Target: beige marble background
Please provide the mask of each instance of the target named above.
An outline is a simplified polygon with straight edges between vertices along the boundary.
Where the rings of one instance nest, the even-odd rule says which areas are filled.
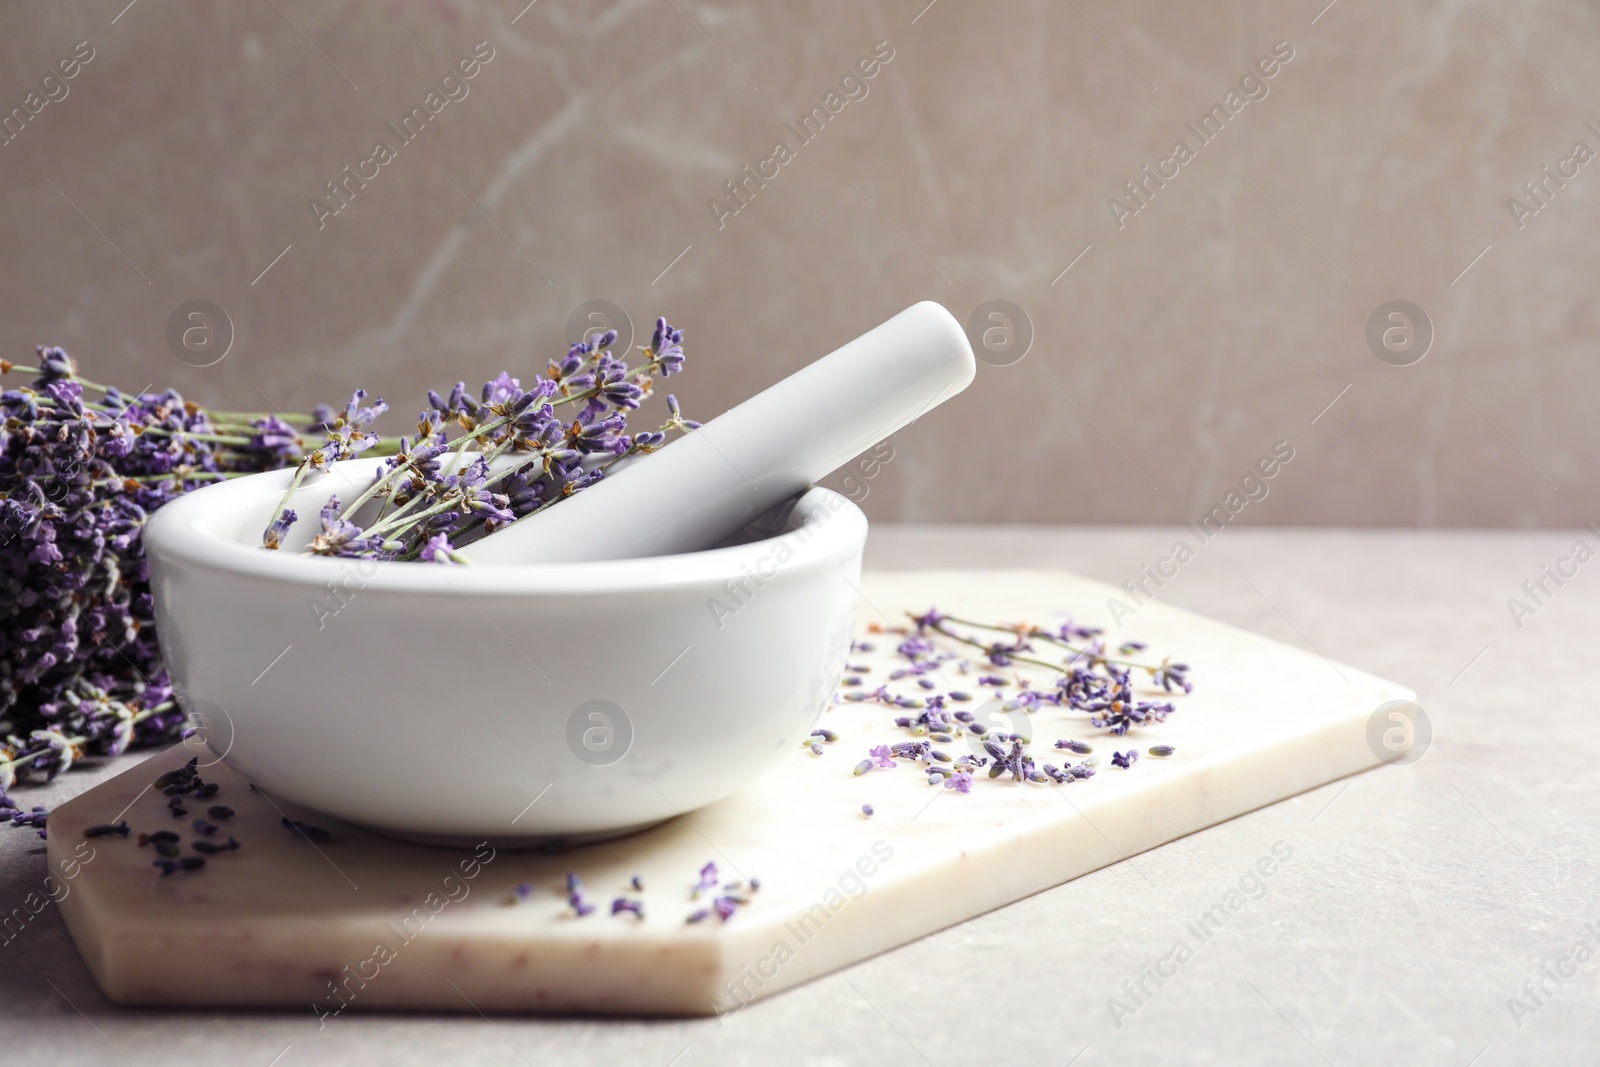
[[[1035,339],[1019,363],[982,366],[974,388],[893,440],[894,458],[857,490],[875,519],[1035,522],[1184,522],[1209,511],[1280,440],[1295,453],[1235,522],[1535,526],[1600,520],[1586,459],[1596,443],[1600,159],[1584,167],[1519,227],[1506,201],[1582,142],[1600,152],[1600,5],[1590,0],[1265,0],[756,2],[677,0],[333,3],[291,0],[222,4],[98,0],[0,7],[0,115],[9,114],[83,40],[95,56],[0,149],[0,355],[26,359],[37,342],[63,344],[102,380],[173,385],[209,404],[294,410],[363,385],[395,402],[403,429],[426,386],[543,366],[582,303],[605,298],[626,309],[641,332],[662,312],[687,329],[691,372],[674,383],[692,413],[713,414],[920,298],[939,299],[964,320],[984,301],[1006,299],[1025,311]],[[1106,202],[1156,160],[1281,40],[1295,57],[1121,229]],[[319,222],[307,203],[352,165],[481,41],[494,57],[337,215]],[[1369,314],[1391,298],[1420,304],[1436,334],[1426,358],[1405,368],[1379,362],[1364,339]],[[168,316],[192,298],[221,305],[235,333],[225,359],[201,369],[179,361],[166,340]],[[809,144],[787,130],[882,41],[894,56]],[[796,153],[736,216],[717,219],[708,202],[784,139]]]

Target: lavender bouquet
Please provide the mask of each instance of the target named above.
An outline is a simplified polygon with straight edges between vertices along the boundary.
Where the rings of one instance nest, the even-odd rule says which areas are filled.
[[[401,436],[369,487],[346,505],[334,495],[319,512],[320,530],[309,543],[309,552],[329,556],[455,564],[463,561],[455,549],[475,537],[555,504],[601,479],[616,462],[660,448],[670,432],[697,429],[700,423],[683,418],[676,398],[668,394],[669,419],[657,429],[627,434],[627,416],[651,390],[654,374],[667,377],[683,369],[682,333],[662,318],[637,368],[610,351],[618,336],[614,329],[577,343],[527,389],[505,372],[485,385],[475,400],[459,381],[447,398],[430,391],[414,437]],[[290,487],[263,534],[264,547],[277,550],[298,516],[287,506],[308,475],[382,443],[365,429],[386,407],[382,401],[364,408],[365,393],[359,390],[329,428],[326,441],[302,458]],[[376,500],[377,508],[365,527],[356,524],[359,510]],[[570,422],[560,409],[572,405]]]
[[[156,639],[148,570],[140,538],[146,519],[163,504],[196,487],[245,474],[295,466],[294,487],[336,461],[367,453],[388,457],[369,488],[346,506],[330,497],[308,551],[333,556],[457,563],[456,544],[558,502],[601,479],[611,464],[659,448],[669,433],[697,428],[668,396],[669,420],[657,430],[627,434],[626,415],[650,392],[654,375],[669,376],[683,368],[682,332],[661,319],[638,367],[611,353],[615,331],[576,344],[527,389],[504,372],[473,397],[459,381],[446,399],[431,391],[414,437],[383,438],[369,428],[388,406],[358,390],[341,413],[324,405],[307,414],[212,411],[169,391],[132,394],[87,380],[64,350],[40,347],[36,367],[0,361],[0,376],[29,375],[32,381],[0,392],[0,817],[43,828],[43,809],[24,814],[5,794],[20,777],[53,777],[87,755],[106,755],[174,740],[184,724]],[[266,548],[275,549],[298,516],[281,504],[263,537]],[[358,509],[376,500],[376,514],[363,529],[353,521]]]

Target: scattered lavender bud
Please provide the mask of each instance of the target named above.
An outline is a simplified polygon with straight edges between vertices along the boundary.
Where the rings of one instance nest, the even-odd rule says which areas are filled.
[[[1085,743],[1079,741],[1067,739],[1057,740],[1054,747],[1072,752],[1081,755],[1087,755],[1093,751],[1092,747]]]
[[[612,901],[610,910],[613,916],[624,912],[632,914],[638,920],[644,920],[642,902],[619,897]]]
[[[103,824],[87,827],[84,832],[85,838],[92,838],[111,835],[115,835],[126,838],[130,835],[130,829],[127,823],[124,819],[115,824]]]
[[[159,859],[152,862],[152,866],[158,869],[164,878],[180,871],[194,871],[203,867],[207,860],[202,856],[185,856],[180,858],[173,858]]]
[[[219,784],[213,783],[207,783],[202,785],[194,791],[194,796],[199,799],[207,799],[216,795],[220,788]]]
[[[215,835],[218,831],[218,826],[203,819],[197,819],[193,821],[192,825],[195,831],[207,837]]]
[[[697,909],[689,914],[686,919],[686,923],[692,924],[701,922],[710,916],[710,911],[706,909]]]
[[[1149,755],[1156,758],[1167,758],[1173,755],[1176,750],[1173,746],[1164,744],[1152,746],[1147,750]]]
[[[194,841],[191,846],[193,850],[204,855],[210,856],[232,851],[236,851],[241,847],[236,839],[230,835],[226,844],[221,844],[214,841],[206,840]]]
[[[968,693],[961,691],[949,691],[946,695],[950,700],[958,702],[968,702],[973,699]],[[970,722],[970,713],[960,713],[969,715]]]
[[[697,898],[705,891],[716,887],[719,881],[717,868],[715,862],[708,862],[700,869],[699,879],[692,893],[693,897]]]
[[[869,803],[864,803],[861,807],[861,811],[864,816],[869,818],[873,816],[875,812],[873,805]]]
[[[281,824],[309,841],[318,843],[330,841],[332,836],[325,830],[319,827],[313,826],[297,820],[291,820],[286,816],[281,819]]]
[[[644,881],[642,875],[636,874],[630,878],[630,886],[636,892],[644,892]]]
[[[214,819],[225,820],[233,817],[235,813],[232,809],[224,805],[215,805],[207,809],[207,814]]]

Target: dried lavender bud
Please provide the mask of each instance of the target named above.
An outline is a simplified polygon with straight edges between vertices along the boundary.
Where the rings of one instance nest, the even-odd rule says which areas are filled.
[[[193,757],[182,766],[162,774],[154,781],[154,787],[164,791],[175,785],[189,786],[198,779],[198,757]]]
[[[161,871],[161,877],[167,877],[180,871],[194,871],[203,867],[207,860],[201,856],[185,856],[180,858],[170,859],[160,859],[153,861],[152,865]]]
[[[281,825],[295,832],[302,837],[312,842],[321,843],[331,841],[331,835],[324,829],[296,820],[292,820],[285,816],[281,820]]]
[[[195,790],[193,795],[198,799],[208,799],[216,794],[221,787],[215,783],[205,783]]]
[[[203,819],[197,819],[192,822],[192,826],[196,832],[208,837],[215,835],[218,831],[218,826]]]
[[[1118,752],[1114,752],[1112,759],[1112,764],[1117,767],[1123,769],[1127,769],[1140,758],[1138,751],[1130,749],[1127,753]]]
[[[613,916],[622,913],[630,913],[637,919],[642,921],[644,917],[642,902],[619,897],[612,900],[610,912]]]
[[[85,828],[84,837],[92,838],[111,835],[115,835],[126,838],[130,835],[130,828],[125,820],[114,824],[101,824]]]
[[[225,820],[233,817],[235,813],[232,809],[224,805],[215,805],[207,809],[207,814],[215,819]]]
[[[691,895],[697,898],[706,890],[716,887],[719,883],[718,870],[714,862],[708,862],[700,869],[699,879]]]
[[[171,815],[175,818],[181,817],[187,815],[187,809],[182,805],[182,796],[171,796],[168,801],[168,808]]]
[[[864,816],[870,818],[875,814],[875,808],[869,803],[865,803],[861,805],[861,811]]]
[[[166,857],[173,857],[178,856],[181,850],[177,841],[160,840],[162,841],[151,840],[151,845],[153,849],[158,855]]]
[[[643,892],[644,888],[644,881],[642,875],[636,874],[630,878],[630,886],[636,892]]]
[[[1150,756],[1157,758],[1167,758],[1173,755],[1175,751],[1174,747],[1170,745],[1157,745],[1150,747],[1147,751]]]
[[[710,911],[706,909],[697,909],[689,914],[686,918],[686,923],[691,924],[698,923],[709,917]]]
[[[204,855],[211,856],[238,850],[240,846],[236,839],[230,836],[225,844],[207,840],[194,841],[190,846],[193,850]]]
[[[1092,753],[1093,749],[1090,745],[1079,741],[1066,739],[1056,741],[1054,747],[1072,752],[1081,755],[1086,755]]]

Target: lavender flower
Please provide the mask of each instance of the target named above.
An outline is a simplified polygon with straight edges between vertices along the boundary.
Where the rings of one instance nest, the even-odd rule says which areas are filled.
[[[38,348],[36,368],[0,360],[0,376],[32,375],[32,382],[0,390],[0,739],[0,794],[20,778],[54,777],[82,756],[116,754],[131,747],[174,740],[183,720],[160,657],[140,533],[151,512],[187,490],[238,474],[270,469],[300,460],[313,418],[210,411],[187,401],[174,390],[131,394],[81,378],[73,360],[61,348]]]
[[[659,319],[653,344],[644,350],[645,362],[634,368],[609,350],[617,338],[613,330],[578,342],[529,389],[505,372],[484,385],[476,400],[459,381],[446,398],[431,390],[414,439],[402,438],[370,486],[346,505],[334,498],[321,510],[322,533],[312,540],[309,552],[328,556],[463,564],[456,550],[473,539],[561,501],[603,479],[614,462],[659,449],[670,432],[684,433],[701,425],[683,418],[675,397],[668,397],[669,419],[658,428],[628,433],[628,416],[651,391],[652,375],[674,374],[683,367],[682,332]],[[384,409],[382,402],[367,408],[359,392],[326,429],[326,440],[307,454],[263,539],[269,548],[281,543],[292,521],[283,510],[300,486],[330,463],[384,443],[364,428]],[[564,405],[576,405],[570,417],[557,412]]]

